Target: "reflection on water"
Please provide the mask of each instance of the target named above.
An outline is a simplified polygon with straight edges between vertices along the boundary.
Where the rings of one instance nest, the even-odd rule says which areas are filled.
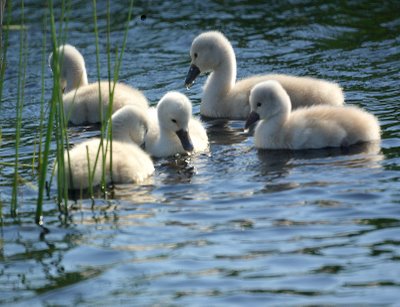
[[[367,143],[357,144],[347,148],[331,148],[312,150],[301,150],[297,151],[283,150],[258,150],[257,155],[260,161],[259,172],[254,178],[258,181],[262,182],[266,182],[265,187],[259,192],[264,193],[278,192],[293,189],[318,188],[328,188],[332,183],[332,179],[343,180],[338,174],[344,169],[375,168],[381,168],[381,162],[384,158],[380,151],[380,142],[371,142]],[[294,179],[289,177],[291,172],[308,174],[306,178],[301,178],[301,183]],[[324,169],[324,175],[321,176],[314,171]],[[326,171],[336,175],[326,179]],[[290,178],[289,182],[286,177]],[[297,175],[292,177],[298,177]]]
[[[234,121],[222,119],[207,119],[203,118],[209,136],[209,140],[211,144],[215,143],[217,144],[232,145],[242,142],[247,139],[247,133],[244,133],[244,121]]]
[[[324,164],[334,166],[359,167],[366,167],[371,168],[376,167],[380,167],[380,161],[382,161],[384,157],[381,153],[380,142],[370,142],[366,143],[356,144],[349,147],[329,148],[310,150],[299,150],[295,151],[285,150],[258,150],[257,155],[266,173],[271,169],[283,169],[288,165],[298,165],[302,164],[323,166]]]
[[[190,183],[192,178],[196,173],[196,168],[193,164],[193,160],[197,159],[198,155],[188,156],[178,154],[173,157],[166,159],[160,159],[157,164],[157,173],[156,175],[163,184],[171,184],[186,183]]]
[[[190,61],[188,53],[192,39],[204,30],[221,29],[231,40],[236,52],[239,78],[264,72],[314,76],[338,82],[346,92],[346,103],[358,105],[377,115],[382,126],[382,142],[365,144],[344,148],[302,151],[255,150],[253,136],[243,131],[243,122],[203,118],[210,141],[210,154],[155,159],[156,173],[152,181],[141,185],[114,185],[104,200],[100,190],[93,200],[81,195],[68,203],[69,215],[67,219],[57,211],[54,188],[44,207],[46,232],[33,224],[36,198],[36,169],[21,167],[19,175],[24,180],[18,192],[20,201],[18,219],[13,219],[9,213],[14,169],[3,163],[15,161],[15,113],[19,36],[17,31],[10,32],[8,57],[0,116],[2,139],[0,146],[0,304],[43,305],[125,305],[196,305],[392,305],[398,303],[400,287],[399,266],[400,196],[398,185],[400,178],[400,127],[398,119],[399,43],[400,22],[398,2],[386,1],[381,3],[302,1],[263,3],[255,1],[194,1],[177,4],[171,1],[136,1],[119,80],[142,89],[153,105],[168,90],[180,90],[192,99],[195,116],[198,112],[205,76],[201,76],[188,92],[183,85]],[[30,52],[28,56],[20,154],[20,162],[28,165],[36,155],[40,108],[41,52]],[[92,32],[93,16],[92,6],[85,2],[72,0],[66,42],[76,45],[85,56],[89,76],[96,76],[95,38]],[[42,17],[47,8],[36,1],[24,1],[29,50],[42,50]],[[127,12],[125,1],[113,1],[111,7],[111,41],[113,53],[120,45]],[[106,3],[97,3],[100,47],[100,78],[107,78],[106,29]],[[99,135],[98,127],[69,127],[69,143],[74,144]],[[51,74],[49,70],[45,77],[45,102],[50,98],[52,85]],[[12,11],[14,21],[19,21],[21,9],[14,0]],[[56,23],[61,15],[61,7],[56,7]]]
[[[110,198],[119,200],[123,200],[135,204],[149,203],[153,203],[159,200],[151,194],[154,187],[153,185],[141,185],[123,184],[115,185],[110,192]]]

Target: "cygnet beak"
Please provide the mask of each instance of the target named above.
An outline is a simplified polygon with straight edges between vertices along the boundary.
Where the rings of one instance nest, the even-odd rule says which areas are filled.
[[[191,64],[190,68],[187,74],[185,82],[185,86],[189,89],[192,85],[197,76],[200,74],[200,70],[196,65],[192,64]]]
[[[189,151],[189,152],[193,151],[194,147],[187,130],[181,129],[177,131],[176,132],[176,133],[185,151]]]
[[[245,130],[249,128],[252,125],[257,122],[260,118],[259,114],[254,111],[252,111],[249,115],[245,124]]]

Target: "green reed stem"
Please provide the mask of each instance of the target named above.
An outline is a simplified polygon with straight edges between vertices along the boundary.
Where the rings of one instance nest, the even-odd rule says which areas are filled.
[[[129,25],[132,17],[133,5],[134,1],[132,0],[130,2],[130,4],[128,14],[128,16],[126,26],[124,34],[123,42],[121,50],[121,52],[117,61],[115,70],[114,75],[114,79],[116,82],[116,79],[118,76],[120,68],[122,61],[122,57],[124,53],[126,45],[128,35]]]
[[[105,191],[106,187],[105,166],[105,158],[106,152],[104,148],[103,140],[104,132],[104,123],[103,125],[104,119],[103,108],[101,96],[101,88],[100,84],[101,80],[100,71],[99,46],[99,39],[97,19],[97,9],[96,0],[93,0],[93,21],[95,37],[96,55],[96,63],[97,79],[99,92],[99,108],[100,112],[101,132],[101,137],[99,147],[99,153],[101,150],[102,162],[102,168],[101,191]],[[94,164],[92,178],[96,170],[96,166],[98,162],[99,155],[97,155]],[[90,196],[93,198],[94,196],[91,192]]]
[[[39,130],[38,135],[39,135],[38,142],[38,151],[37,155],[38,159],[38,169],[40,169],[42,164],[42,158],[41,151],[43,139],[43,129],[45,110],[45,76],[47,64],[46,41],[47,19],[47,11],[43,18],[43,34],[44,32],[42,43],[42,56],[41,79],[41,87],[40,110]],[[35,165],[35,154],[33,157],[32,165]]]
[[[24,1],[22,0],[21,3],[21,20],[20,39],[19,62],[18,82],[17,87],[16,125],[15,142],[15,164],[13,182],[13,186],[11,204],[11,215],[15,218],[17,214],[17,210],[19,179],[18,169],[19,157],[19,152],[20,138],[22,118],[23,102],[24,98],[24,92],[26,72],[26,65],[27,67],[26,58],[26,34],[23,26],[24,24]]]
[[[0,46],[0,111],[1,113],[2,105],[2,98],[4,79],[6,66],[7,54],[8,46],[9,28],[11,21],[11,1],[9,1],[7,7],[7,31],[4,32],[4,42],[3,44],[2,37],[3,33],[2,28],[3,30],[2,20],[0,25],[1,29]],[[1,2],[2,18],[4,15],[6,1],[4,0],[0,0]],[[1,143],[1,123],[0,125],[0,145]]]
[[[60,22],[59,25],[58,34],[59,40],[58,45],[61,45],[65,43],[67,38],[68,30],[68,24],[69,17],[68,12],[70,12],[71,8],[71,1],[69,0],[67,4],[67,8],[66,5],[65,0],[61,0],[61,15],[59,20],[64,21],[65,19],[65,22]]]
[[[11,17],[11,3],[8,4],[7,29],[5,33],[5,42],[3,45],[3,18],[5,10],[6,0],[0,0],[0,113],[2,108],[2,96],[4,79],[6,64],[6,59],[8,43],[8,34]],[[3,224],[3,203],[1,199],[1,193],[0,196],[0,217],[1,227]],[[0,123],[0,147],[2,143],[2,127]]]
[[[89,149],[87,145],[86,147],[86,151],[88,171],[88,180],[89,192],[93,200],[93,176],[91,176],[92,173],[91,170]],[[93,175],[94,175],[94,169],[93,171]]]
[[[65,221],[67,221],[68,215],[68,196],[69,182],[66,176],[65,167],[67,162],[71,174],[70,160],[69,155],[69,150],[67,150],[67,161],[65,161],[64,148],[64,144],[68,149],[69,145],[67,130],[68,126],[68,122],[65,115],[61,88],[59,88],[57,92],[58,96],[57,95],[56,121],[56,147],[58,167],[57,178],[57,186],[58,202],[59,204],[64,203],[63,210]],[[60,25],[59,35],[64,43],[66,40],[68,32],[69,15],[68,13],[71,6],[69,4],[66,8],[65,1],[62,1],[62,12],[61,10],[62,20],[66,20],[63,24],[65,25],[64,31]],[[60,75],[56,76],[60,81]],[[61,57],[64,56],[62,52]]]
[[[3,46],[2,41],[3,23],[3,17],[5,9],[6,1],[7,0],[0,0],[0,50],[2,50]],[[0,62],[1,67],[3,64],[3,62]]]
[[[55,121],[56,119],[56,129],[55,133],[56,137],[56,153],[59,168],[57,173],[58,199],[57,198],[58,203],[64,203],[64,213],[67,214],[68,210],[68,183],[67,179],[65,175],[65,169],[64,148],[64,142],[67,138],[66,133],[66,126],[63,107],[61,91],[58,91],[57,103]]]
[[[3,13],[5,9],[6,0],[0,0],[0,49],[2,49],[2,31],[3,17]]]
[[[48,0],[48,4],[50,13],[50,20],[51,40],[53,52],[53,58],[55,65],[53,65],[53,84],[52,97],[50,101],[49,111],[43,155],[41,167],[39,171],[39,182],[38,197],[36,211],[36,215],[35,219],[37,224],[42,225],[43,223],[43,195],[45,187],[49,156],[50,152],[50,145],[52,137],[53,128],[53,124],[55,116],[57,104],[60,94],[60,89],[59,78],[60,74],[59,59],[56,36],[55,24],[53,6],[53,0]],[[60,170],[58,166],[59,172]]]
[[[108,135],[102,136],[106,138],[107,142],[107,148],[109,144],[109,153],[110,151],[109,160],[109,165],[110,179],[113,183],[113,178],[112,173],[113,165],[112,161],[113,157],[112,148],[112,126],[111,121],[113,102],[114,93],[115,85],[117,80],[113,80],[114,82],[112,87],[111,84],[111,61],[110,38],[111,29],[110,12],[110,2],[111,1],[107,0],[107,32],[106,39],[107,57],[108,73],[109,95],[110,99],[108,107],[108,113],[107,111],[108,116],[106,120],[109,124],[109,128]],[[104,157],[103,169],[103,173],[106,173],[105,167],[106,157]]]
[[[113,88],[109,87],[110,93],[110,102],[108,106],[108,115],[107,122],[109,123],[108,135],[105,137],[109,140],[110,144],[110,171],[111,181],[113,180],[112,175],[112,163],[113,159],[112,148],[112,120],[111,122],[113,100],[116,83],[117,83],[123,54],[126,47],[127,36],[128,34],[129,26],[131,19],[132,12],[133,6],[133,0],[131,0],[130,3],[126,27],[125,29],[123,42],[120,54],[118,58],[118,48],[116,51],[116,63],[114,68],[113,81]],[[110,46],[110,1],[108,0],[107,3],[107,44],[108,66],[108,73],[109,85],[111,85],[111,66],[110,53],[111,55]]]

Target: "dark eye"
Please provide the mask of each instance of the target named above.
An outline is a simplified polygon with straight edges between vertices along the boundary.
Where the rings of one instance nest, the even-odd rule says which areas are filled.
[[[171,119],[172,122],[176,124],[178,122],[174,119]]]
[[[198,54],[196,53],[194,53],[194,58],[197,58],[198,56]]]
[[[259,101],[256,105],[258,106],[256,107],[260,107],[261,105],[261,103]]]

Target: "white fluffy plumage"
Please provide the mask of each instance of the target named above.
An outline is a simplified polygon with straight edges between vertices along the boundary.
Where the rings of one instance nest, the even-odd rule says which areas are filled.
[[[103,118],[107,118],[108,107],[110,102],[110,92],[114,90],[112,113],[126,105],[136,105],[142,108],[148,108],[148,102],[146,98],[140,91],[122,83],[116,83],[114,88],[114,84],[107,81],[102,81],[89,84],[88,82],[84,58],[76,48],[67,44],[59,47],[58,51],[58,55],[60,66],[60,83],[64,93],[63,98],[64,109],[65,115],[70,124],[77,125],[99,123],[101,120],[101,107],[103,114]],[[49,65],[54,68],[53,58],[53,54],[49,54]]]
[[[302,108],[291,111],[292,107],[289,96],[278,81],[263,81],[252,89],[250,95],[251,112],[246,123],[247,128],[259,119],[261,120],[257,125],[254,132],[255,144],[256,148],[275,149],[313,149],[329,147],[341,147],[359,143],[380,140],[380,127],[377,118],[373,115],[355,106],[345,106],[319,105]]]
[[[208,137],[205,129],[200,121],[192,116],[192,106],[190,100],[184,95],[178,92],[171,91],[165,94],[158,103],[156,108],[152,108],[145,110],[129,106],[124,107],[115,113],[112,118],[113,128],[113,135],[120,139],[131,140],[139,144],[144,144],[146,151],[155,157],[165,157],[180,153],[185,153],[189,152],[200,153],[208,150]],[[123,130],[115,127],[124,127],[127,128]]]

